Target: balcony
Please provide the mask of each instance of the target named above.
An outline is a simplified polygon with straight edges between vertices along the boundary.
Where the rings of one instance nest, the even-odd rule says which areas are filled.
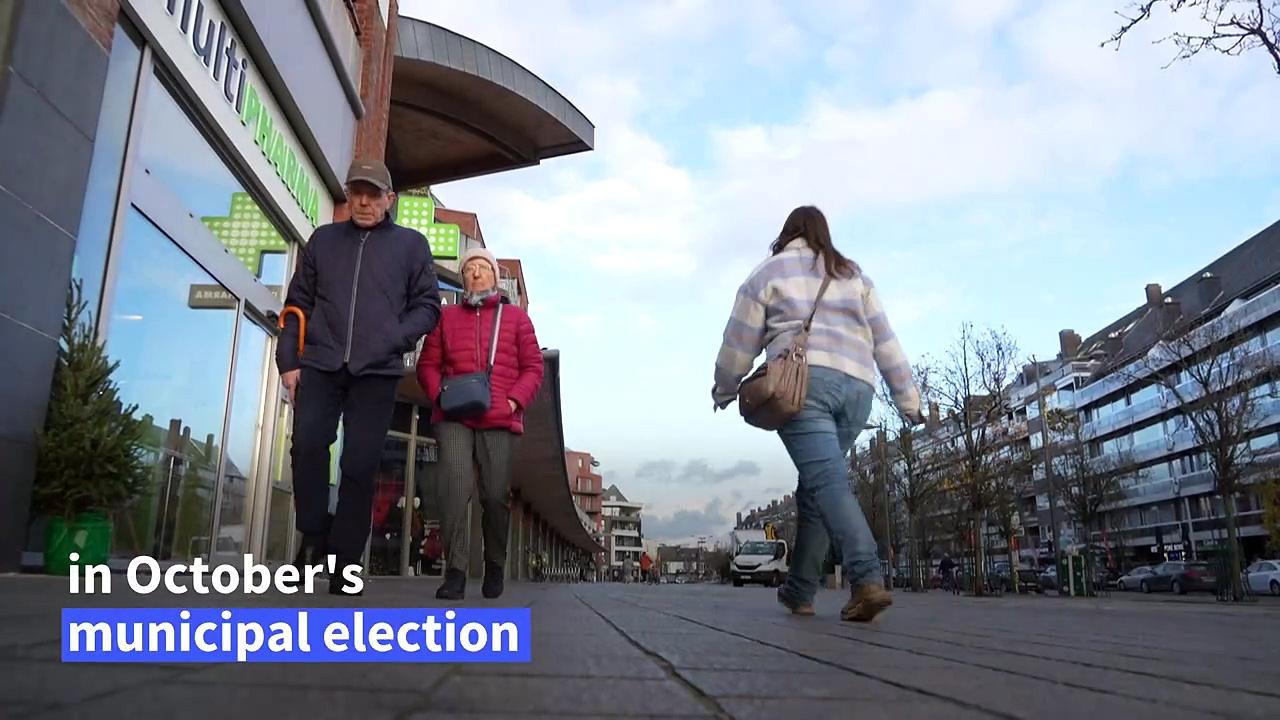
[[[1228,315],[1220,316],[1209,323],[1208,327],[1214,328],[1212,332],[1206,339],[1216,341],[1225,336],[1233,323],[1236,327],[1249,327],[1257,324],[1280,311],[1280,286],[1276,286],[1240,306]],[[1082,407],[1092,404],[1100,399],[1134,383],[1145,374],[1139,369],[1143,360],[1139,360],[1125,369],[1117,370],[1097,381],[1088,385],[1077,392],[1077,406]],[[1274,344],[1247,356],[1246,360],[1275,348]],[[1230,317],[1230,324],[1223,322],[1224,317]]]

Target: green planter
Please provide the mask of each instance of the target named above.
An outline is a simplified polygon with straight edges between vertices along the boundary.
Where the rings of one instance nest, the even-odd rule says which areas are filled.
[[[79,515],[69,522],[61,516],[49,518],[45,533],[44,567],[46,573],[65,576],[70,574],[70,553],[79,553],[78,565],[102,565],[107,563],[112,543],[112,524],[105,514],[100,512],[87,512]]]

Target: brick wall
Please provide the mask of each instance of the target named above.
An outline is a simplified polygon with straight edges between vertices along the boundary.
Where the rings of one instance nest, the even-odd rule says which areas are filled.
[[[360,92],[366,113],[358,125],[355,146],[355,157],[384,159],[385,153],[391,90],[391,80],[394,63],[396,40],[396,24],[394,20],[398,13],[398,0],[391,0],[389,12],[390,27],[383,23],[378,0],[356,0],[357,17],[360,29],[360,38],[363,57]]]
[[[119,0],[63,0],[93,38],[110,53],[114,29],[120,9]]]
[[[396,41],[396,24],[394,20],[398,15],[398,0],[391,0],[389,7],[390,28],[383,22],[378,0],[354,0],[362,50],[362,65],[360,81],[360,96],[366,113],[357,124],[354,151],[355,158],[385,160],[385,154]],[[340,222],[349,219],[350,213],[345,201],[335,205],[333,221]],[[338,171],[344,173],[347,168],[342,168]]]

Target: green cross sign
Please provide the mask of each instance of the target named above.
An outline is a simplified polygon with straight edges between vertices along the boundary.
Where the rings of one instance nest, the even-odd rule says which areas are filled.
[[[430,197],[402,195],[397,198],[396,222],[402,226],[414,229],[420,232],[426,237],[433,256],[437,259],[456,259],[460,256],[461,234],[460,225],[436,223],[434,215],[434,203]]]
[[[267,253],[288,253],[288,244],[250,196],[243,192],[232,193],[230,214],[225,217],[210,216],[200,218],[219,241],[257,277],[261,276],[262,256]]]

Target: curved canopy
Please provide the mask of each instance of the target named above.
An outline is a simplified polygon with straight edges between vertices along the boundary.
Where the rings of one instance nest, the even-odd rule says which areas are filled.
[[[386,154],[387,164],[399,189],[440,183],[540,164],[541,160],[594,149],[594,126],[581,112],[552,87],[513,60],[480,43],[426,21],[400,16],[398,20]]]
[[[566,541],[589,553],[605,552],[605,548],[597,542],[583,525],[570,488],[566,465],[560,394],[558,350],[544,350],[544,379],[537,395],[525,413],[525,434],[516,447],[512,461],[514,469],[513,485],[523,499]]]

